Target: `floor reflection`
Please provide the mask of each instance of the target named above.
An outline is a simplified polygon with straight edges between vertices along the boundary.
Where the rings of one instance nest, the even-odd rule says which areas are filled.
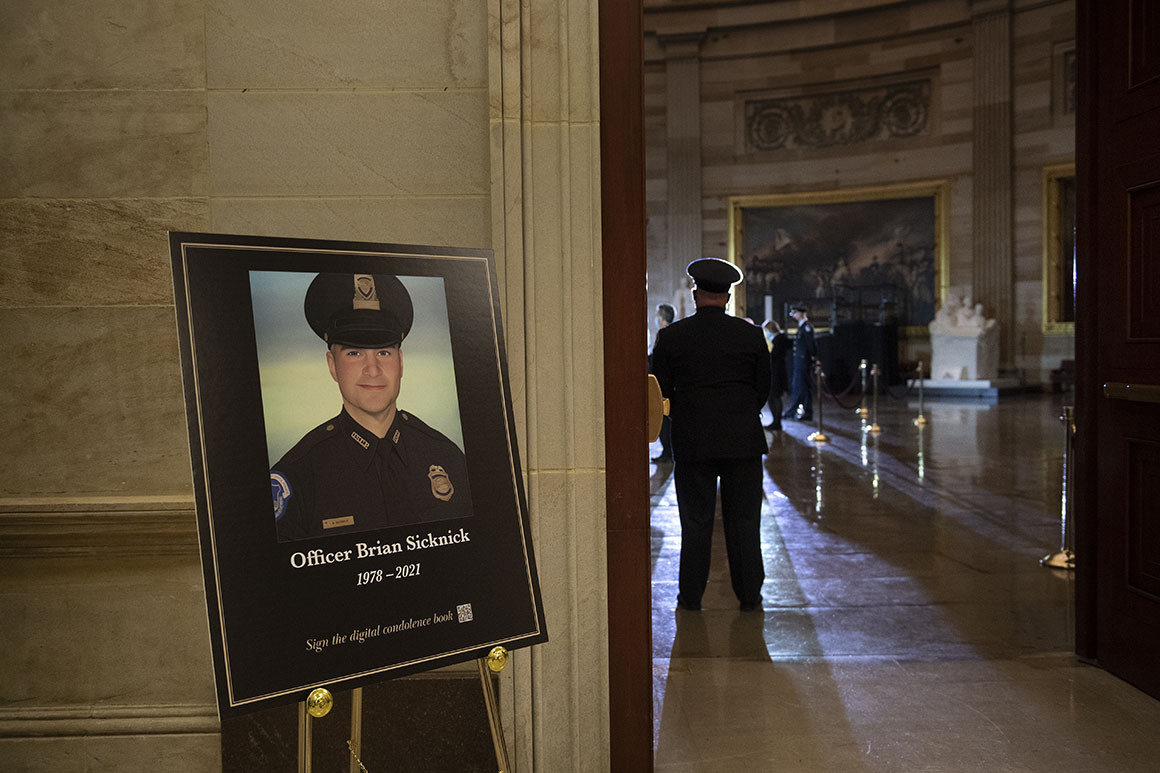
[[[654,712],[657,770],[1146,770],[1160,747],[1147,727],[1160,726],[1160,705],[1099,670],[1079,665],[1072,656],[1072,582],[1069,573],[1040,568],[1037,561],[1059,541],[1062,443],[1059,398],[1039,395],[1006,399],[998,404],[925,402],[926,425],[916,427],[917,401],[879,399],[876,435],[855,411],[826,410],[828,444],[814,444],[807,439],[815,426],[792,422],[771,438],[764,488],[762,543],[766,573],[762,614],[739,612],[729,584],[720,525],[715,533],[713,566],[701,613],[675,612],[680,531],[670,467],[655,467],[652,481]]]

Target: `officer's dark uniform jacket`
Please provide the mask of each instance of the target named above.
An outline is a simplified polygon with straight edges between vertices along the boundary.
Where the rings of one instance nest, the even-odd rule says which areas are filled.
[[[464,455],[455,443],[411,414],[399,410],[385,437],[381,439],[360,425],[344,410],[336,417],[312,430],[278,461],[271,470],[271,485],[279,540],[291,540],[472,516],[471,498]]]
[[[808,369],[812,361],[817,356],[817,346],[812,324],[807,320],[798,326],[793,345],[793,357],[795,370],[800,369]]]
[[[769,395],[770,383],[769,352],[761,329],[744,320],[727,315],[724,308],[702,305],[693,315],[659,330],[652,357],[652,366],[663,393],[671,402],[673,454],[677,461],[705,459],[734,459],[758,456],[769,451],[759,414]]]

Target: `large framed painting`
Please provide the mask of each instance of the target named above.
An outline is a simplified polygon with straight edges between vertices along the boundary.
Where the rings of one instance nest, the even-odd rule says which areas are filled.
[[[547,639],[516,442],[493,259],[485,250],[176,232],[169,236],[202,562],[220,713],[224,717],[303,699],[316,686],[341,689],[480,657],[498,644],[517,649]]]
[[[733,197],[730,201],[730,256],[744,273],[744,284],[735,299],[736,312],[759,322],[771,317],[784,323],[788,306],[799,303],[807,306],[816,326],[827,327],[848,322],[895,324],[907,332],[918,333],[931,321],[947,287],[947,227],[948,185],[944,182],[925,182],[892,186],[803,193]]]

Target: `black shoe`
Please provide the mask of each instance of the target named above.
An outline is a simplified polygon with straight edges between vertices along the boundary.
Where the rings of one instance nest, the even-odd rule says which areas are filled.
[[[656,457],[654,457],[650,460],[655,463],[670,463],[673,461],[673,457],[670,455],[663,455]]]
[[[685,601],[678,595],[677,606],[677,610],[694,611],[701,611],[701,603],[691,604]]]

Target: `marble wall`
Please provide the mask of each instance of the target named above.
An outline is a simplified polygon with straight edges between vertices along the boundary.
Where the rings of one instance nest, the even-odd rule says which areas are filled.
[[[1042,380],[1075,350],[1071,333],[1043,324],[1043,169],[1074,158],[1074,112],[1069,110],[1062,60],[1073,43],[1075,19],[1073,0],[919,0],[907,3],[821,2],[807,4],[762,3],[736,7],[710,2],[697,9],[646,1],[646,156],[650,306],[680,296],[685,254],[673,254],[669,223],[672,152],[668,126],[667,41],[694,37],[699,41],[702,240],[684,251],[725,256],[731,245],[730,197],[855,189],[922,181],[946,181],[949,187],[947,288],[955,294],[975,294],[976,268],[1009,244],[1010,262],[996,268],[1003,295],[987,315],[1001,317],[1009,330],[1004,367],[1023,372],[1031,382]],[[815,98],[838,94],[870,94],[876,87],[903,81],[929,82],[928,114],[921,129],[908,134],[885,131],[826,143],[788,142],[777,148],[758,146],[747,140],[745,104],[764,99]],[[993,103],[995,94],[981,95],[976,69],[985,53],[977,50],[978,20],[998,12],[1010,21],[1009,153],[1006,172],[991,173],[983,201],[977,201],[979,167],[994,150],[993,138],[979,133],[979,105]],[[987,238],[1001,240],[989,248],[977,240],[978,223],[997,194],[1009,195],[1011,204],[988,216]],[[921,338],[906,341],[904,355],[929,359],[929,343]]]
[[[219,739],[198,559],[166,230],[190,230],[495,248],[497,252],[512,382],[551,643],[516,655],[502,682],[506,729],[521,769],[598,769],[606,764],[605,640],[598,145],[595,3],[343,0],[322,6],[305,0],[66,0],[52,1],[0,4],[0,329],[0,411],[8,430],[0,435],[0,614],[5,620],[5,680],[0,692],[0,757],[6,770],[212,770],[220,766]]]

